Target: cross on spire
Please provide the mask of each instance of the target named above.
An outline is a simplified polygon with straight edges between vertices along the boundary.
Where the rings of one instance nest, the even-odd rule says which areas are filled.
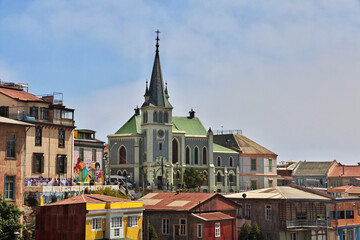
[[[156,40],[156,52],[160,51],[158,50],[159,46],[159,39],[160,41],[159,36],[160,31],[158,30],[156,31],[155,31],[157,35]]]

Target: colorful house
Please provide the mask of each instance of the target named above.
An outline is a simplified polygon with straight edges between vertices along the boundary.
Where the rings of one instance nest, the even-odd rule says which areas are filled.
[[[344,186],[350,184],[352,179],[355,179],[360,177],[360,165],[346,165],[338,164],[329,172],[328,177],[328,186],[331,187],[335,187]]]
[[[142,201],[135,201],[97,194],[91,194],[87,195],[81,195],[50,204],[40,206],[36,214],[36,240],[45,239],[98,239],[142,239],[143,205]]]
[[[159,240],[170,239],[186,240],[195,239],[217,239],[228,240],[236,239],[236,215],[239,205],[217,193],[184,193],[180,192],[174,193],[165,193],[149,193],[142,198],[145,207],[144,216],[144,239],[149,239],[149,224],[153,225],[157,234]]]
[[[99,140],[95,138],[95,131],[86,129],[75,129],[74,132],[74,151],[73,174],[73,179],[74,185],[76,184],[86,185],[90,183],[91,180],[95,184],[103,184],[106,179],[105,178],[104,173],[105,165],[103,157],[104,155],[104,142]]]

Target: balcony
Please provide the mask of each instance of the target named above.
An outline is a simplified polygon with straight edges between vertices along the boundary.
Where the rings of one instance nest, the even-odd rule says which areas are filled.
[[[286,227],[289,228],[296,228],[300,227],[305,228],[310,228],[325,227],[329,227],[329,221],[325,220],[286,220]]]

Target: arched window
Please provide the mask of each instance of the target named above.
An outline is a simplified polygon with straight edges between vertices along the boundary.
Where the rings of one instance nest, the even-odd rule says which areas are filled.
[[[176,179],[179,180],[180,178],[180,172],[178,170],[176,173]]]
[[[203,164],[206,165],[207,163],[207,151],[205,146],[203,149]]]
[[[164,122],[167,123],[168,123],[168,112],[164,112]]]
[[[221,182],[222,178],[221,179],[221,175],[219,171],[217,174],[217,182]]]
[[[120,160],[119,163],[122,164],[126,164],[126,150],[124,146],[121,146],[120,151],[120,157],[119,155]]]
[[[190,148],[188,147],[186,147],[186,164],[190,164]]]
[[[153,122],[158,122],[158,112],[156,111],[154,111],[153,116]]]
[[[128,175],[126,170],[124,170],[123,175],[123,177],[127,178],[127,174]]]
[[[146,123],[146,117],[144,112],[143,115],[143,123]]]
[[[233,174],[231,172],[229,175],[229,181],[232,182],[233,182],[234,178],[233,180]]]
[[[163,113],[161,110],[159,113],[159,123],[163,123]]]
[[[203,173],[203,176],[205,180],[206,183],[207,180],[207,172],[205,170]]]
[[[229,159],[229,166],[232,167],[233,167],[233,158],[231,156]]]
[[[195,147],[194,152],[194,164],[199,164],[199,154],[198,147]]]
[[[217,166],[219,166],[220,168],[221,164],[221,158],[219,156],[217,159]]]
[[[179,162],[179,155],[178,157],[179,150],[178,143],[176,139],[173,139],[172,144],[172,163],[175,164],[178,162]]]

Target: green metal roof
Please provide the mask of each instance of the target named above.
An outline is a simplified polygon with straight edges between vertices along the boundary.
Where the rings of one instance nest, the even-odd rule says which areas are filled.
[[[181,131],[185,131],[186,133],[186,135],[197,135],[206,136],[207,134],[207,132],[205,128],[201,122],[197,117],[193,118],[183,117],[173,117],[172,120],[173,120],[173,124],[176,130]]]
[[[236,153],[239,153],[233,150],[222,146],[214,143],[213,146],[213,151],[216,152],[223,152],[230,153],[234,153],[238,154]]]
[[[140,134],[141,132],[141,116],[139,115],[135,116],[134,114],[116,133],[114,134]]]

